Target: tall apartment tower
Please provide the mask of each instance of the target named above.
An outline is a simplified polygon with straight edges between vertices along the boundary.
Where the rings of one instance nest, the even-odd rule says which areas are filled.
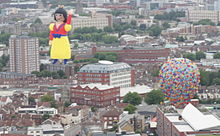
[[[19,73],[29,74],[33,71],[39,71],[39,42],[38,38],[31,37],[27,36],[18,36],[12,35],[9,40],[9,44],[10,60],[10,72],[14,72]]]

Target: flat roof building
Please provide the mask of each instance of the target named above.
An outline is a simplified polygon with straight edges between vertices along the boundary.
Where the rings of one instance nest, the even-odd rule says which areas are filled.
[[[85,83],[100,83],[104,85],[108,85],[116,87],[121,87],[121,88],[134,86],[135,82],[135,76],[134,70],[132,70],[131,66],[125,63],[116,62],[106,61],[100,61],[97,63],[93,64],[89,64],[84,66],[79,70],[78,75],[78,83],[82,84]]]

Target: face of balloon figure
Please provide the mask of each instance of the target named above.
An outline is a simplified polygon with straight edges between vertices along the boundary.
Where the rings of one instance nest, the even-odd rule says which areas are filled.
[[[56,13],[55,16],[57,22],[62,23],[63,23],[65,19],[63,15],[63,14]]]

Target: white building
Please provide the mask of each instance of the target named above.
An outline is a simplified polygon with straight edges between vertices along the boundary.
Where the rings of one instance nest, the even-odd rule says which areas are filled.
[[[21,113],[26,114],[26,113],[33,114],[39,114],[43,115],[45,114],[54,115],[58,113],[57,109],[53,108],[48,108],[41,106],[42,107],[32,106],[22,106],[24,107],[19,107],[17,110],[18,113],[23,114]]]
[[[55,135],[64,136],[64,127],[63,129],[62,125],[58,124],[52,125],[54,124],[43,124],[45,125],[41,125],[38,127],[28,127],[28,130],[27,135],[36,136],[53,136]]]
[[[78,79],[79,83],[96,83],[107,84],[111,86],[118,87],[122,87],[120,88],[134,86],[134,73],[132,69],[131,70],[131,66],[125,63],[121,63],[108,61],[99,61],[99,63],[91,64],[86,65],[82,67],[78,73]]]

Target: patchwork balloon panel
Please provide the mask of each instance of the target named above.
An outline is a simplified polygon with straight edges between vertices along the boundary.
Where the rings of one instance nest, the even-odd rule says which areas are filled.
[[[190,100],[198,90],[200,79],[200,74],[198,69],[196,65],[191,60],[184,58],[174,58],[164,63],[161,68],[159,76],[160,80],[159,81],[161,90],[163,91],[165,98],[165,100],[168,100],[171,104],[176,105],[182,104],[184,103],[188,103]]]

